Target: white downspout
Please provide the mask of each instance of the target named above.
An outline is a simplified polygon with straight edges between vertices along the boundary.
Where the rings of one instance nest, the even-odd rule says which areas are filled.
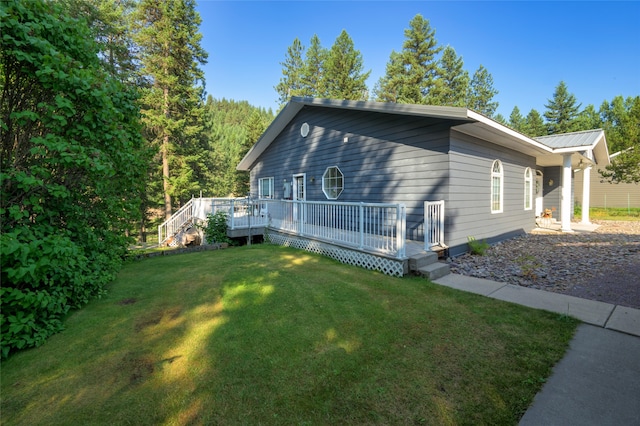
[[[561,232],[573,232],[571,228],[571,187],[572,177],[571,158],[571,154],[563,154],[563,169],[562,178],[561,201]]]
[[[587,167],[583,169],[583,184],[582,207],[582,217],[581,224],[590,224],[589,212],[590,204],[590,180],[591,166],[587,166]]]

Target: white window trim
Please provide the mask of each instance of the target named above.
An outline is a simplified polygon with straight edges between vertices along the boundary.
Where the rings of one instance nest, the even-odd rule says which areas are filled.
[[[533,209],[533,174],[531,168],[527,167],[524,174],[524,210],[529,211]],[[528,206],[526,205],[528,201]]]
[[[491,178],[490,180],[491,190],[490,192],[491,196],[490,200],[491,214],[503,213],[504,195],[504,169],[501,160],[496,160],[492,162],[491,171]],[[499,205],[498,209],[494,209],[494,178],[500,178],[499,199]],[[499,172],[494,171],[496,164],[499,166]]]
[[[264,178],[260,178],[258,181],[258,198],[261,199],[273,199],[274,197],[274,177],[268,177]],[[265,196],[263,192],[263,181],[266,181],[264,180],[268,181],[268,185],[270,193],[269,196]]]
[[[322,190],[326,198],[330,200],[334,200],[338,199],[344,190],[344,183],[345,178],[343,173],[338,166],[331,166],[326,168],[322,176]],[[334,168],[338,171],[341,176],[342,184],[337,196],[333,197],[329,196],[328,191],[335,188],[326,188],[325,182],[326,176],[330,169],[334,169]]]

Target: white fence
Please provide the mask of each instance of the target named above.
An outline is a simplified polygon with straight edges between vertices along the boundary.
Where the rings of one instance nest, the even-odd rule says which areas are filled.
[[[425,251],[429,251],[435,246],[446,247],[444,241],[444,208],[445,204],[444,199],[440,201],[424,201],[424,225],[425,247]]]
[[[355,248],[365,251],[379,253],[398,258],[405,258],[406,212],[406,207],[400,204],[357,203],[321,202],[312,201],[263,200],[269,220],[269,228],[343,246]]]

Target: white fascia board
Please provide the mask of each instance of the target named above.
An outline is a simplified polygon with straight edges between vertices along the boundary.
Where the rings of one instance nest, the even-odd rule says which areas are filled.
[[[533,146],[546,152],[552,153],[553,151],[551,148],[510,128],[499,123],[481,114],[475,112],[471,110],[467,110],[469,118],[494,128],[505,134],[506,134],[523,142]]]

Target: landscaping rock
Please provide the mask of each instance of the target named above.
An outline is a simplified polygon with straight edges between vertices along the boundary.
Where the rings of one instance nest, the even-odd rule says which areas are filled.
[[[489,248],[484,256],[477,256],[466,254],[452,259],[450,264],[452,273],[490,279],[496,281],[565,294],[640,309],[640,221],[633,222],[611,221],[593,221],[601,226],[593,233],[575,233],[529,234],[499,243]]]

